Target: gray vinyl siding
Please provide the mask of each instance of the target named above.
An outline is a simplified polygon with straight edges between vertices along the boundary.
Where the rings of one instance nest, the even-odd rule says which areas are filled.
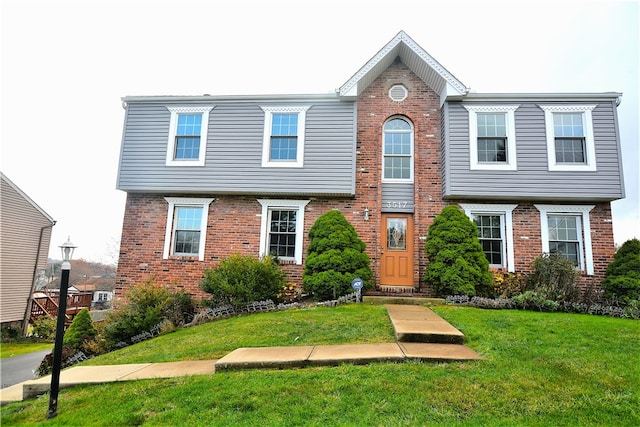
[[[449,139],[449,132],[450,126],[448,126],[449,120],[449,103],[444,103],[441,109],[440,128],[441,135],[440,148],[441,164],[440,164],[442,180],[442,193],[443,195],[448,193],[449,177],[451,168],[447,167],[449,156],[449,150],[450,144],[448,144]]]
[[[517,171],[502,171],[470,170],[468,119],[468,111],[458,102],[449,104],[445,135],[447,144],[445,161],[444,182],[444,196],[450,198],[477,197],[475,198],[546,200],[554,199],[569,201],[610,201],[625,197],[619,159],[619,140],[617,132],[615,105],[613,102],[600,102],[592,112],[597,171],[593,172],[569,171],[549,171],[548,166],[544,111],[538,107],[537,102],[519,102],[520,107],[515,111],[515,122],[517,161]],[[515,104],[511,102],[499,104]]]
[[[393,212],[414,213],[414,183],[382,183],[382,212]]]
[[[45,269],[49,250],[51,231],[53,220],[47,216],[19,191],[3,178],[1,182],[1,198],[0,229],[2,229],[0,244],[0,321],[3,323],[23,320],[33,281],[34,266],[36,270]]]
[[[205,166],[195,167],[165,166],[170,116],[166,103],[129,103],[126,114],[117,186],[120,190],[136,192],[160,192],[286,195],[320,195],[353,196],[355,192],[355,106],[353,102],[327,101],[312,103],[298,101],[289,103],[245,102],[216,102],[210,113],[206,151]],[[265,114],[261,105],[312,105],[307,111],[304,150],[304,168],[284,168],[262,167],[263,134]]]

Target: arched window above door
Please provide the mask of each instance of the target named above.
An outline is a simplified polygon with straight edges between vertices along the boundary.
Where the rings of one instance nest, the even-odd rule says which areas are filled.
[[[403,117],[394,117],[385,122],[383,129],[383,181],[392,182],[413,182],[413,172],[414,134],[413,127],[410,121]]]

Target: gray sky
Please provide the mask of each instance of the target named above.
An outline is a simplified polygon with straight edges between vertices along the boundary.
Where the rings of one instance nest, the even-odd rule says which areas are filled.
[[[1,0],[1,133],[0,170],[55,219],[50,255],[59,259],[59,247],[69,235],[78,248],[74,257],[98,261],[110,261],[115,241],[119,241],[126,195],[115,188],[124,114],[120,97],[139,95],[198,95],[328,93],[342,85],[400,31],[404,31],[468,87],[481,92],[623,92],[622,103],[618,109],[627,199],[613,203],[614,231],[617,244],[640,235],[638,173],[639,71],[638,2],[602,1],[504,2],[373,0],[223,1],[157,0],[65,1]]]

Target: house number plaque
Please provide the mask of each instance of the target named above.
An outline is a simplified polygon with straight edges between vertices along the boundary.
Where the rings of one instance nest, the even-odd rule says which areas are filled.
[[[387,202],[383,202],[383,207],[388,209],[397,208],[407,208],[411,202],[407,201],[385,201]]]

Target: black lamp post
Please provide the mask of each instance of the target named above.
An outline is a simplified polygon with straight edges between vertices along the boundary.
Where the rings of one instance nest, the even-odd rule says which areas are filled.
[[[57,410],[59,387],[60,374],[62,359],[62,350],[65,324],[66,314],[66,307],[70,270],[71,266],[70,263],[75,247],[68,237],[67,241],[60,246],[63,260],[61,267],[61,278],[57,319],[55,343],[54,347],[49,406],[47,418],[53,418],[57,416]]]

